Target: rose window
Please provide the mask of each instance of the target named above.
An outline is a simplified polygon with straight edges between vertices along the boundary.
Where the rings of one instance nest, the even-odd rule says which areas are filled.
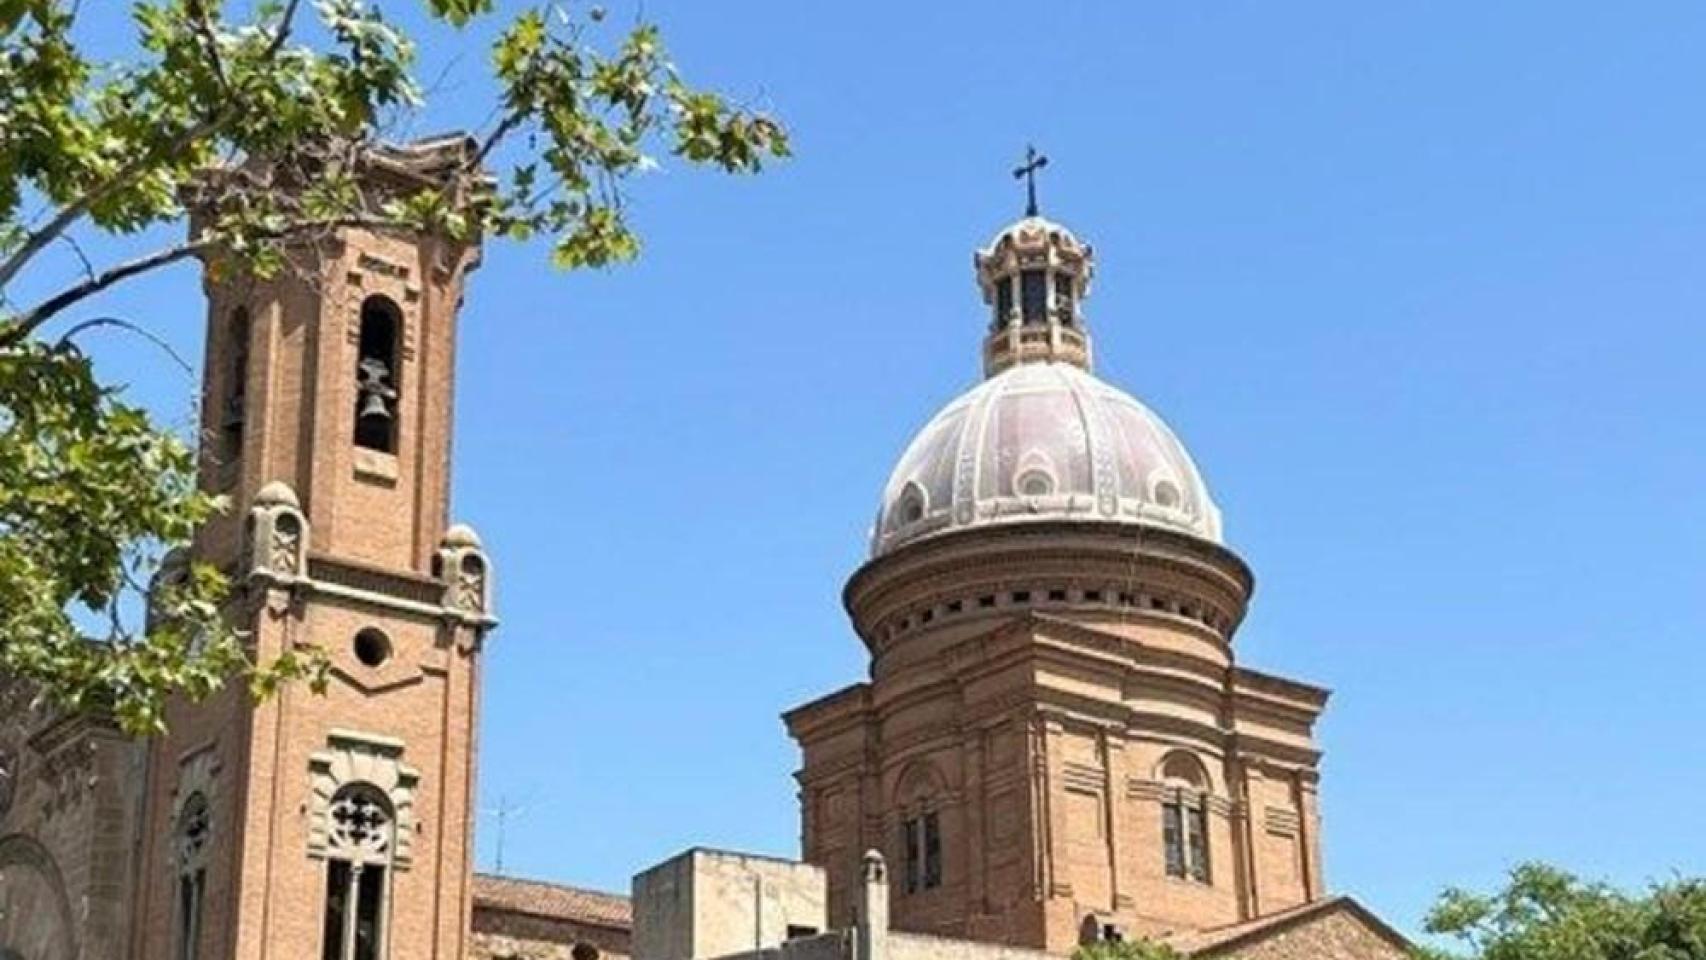
[[[394,822],[389,803],[375,791],[363,788],[341,791],[330,806],[331,845],[334,855],[359,860],[384,860],[389,854],[394,833]]]

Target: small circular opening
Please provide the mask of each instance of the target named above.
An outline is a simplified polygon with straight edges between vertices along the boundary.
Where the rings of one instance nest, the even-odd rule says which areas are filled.
[[[381,631],[370,628],[360,631],[356,636],[354,642],[354,653],[358,660],[367,667],[374,668],[380,666],[389,659],[391,652],[391,643]]]
[[[1021,496],[1030,497],[1040,497],[1047,496],[1053,493],[1054,485],[1053,477],[1047,472],[1040,469],[1032,469],[1024,472],[1018,477],[1016,485]]]
[[[1170,480],[1161,480],[1155,485],[1154,498],[1158,505],[1165,508],[1174,509],[1179,508],[1181,498],[1178,486]]]

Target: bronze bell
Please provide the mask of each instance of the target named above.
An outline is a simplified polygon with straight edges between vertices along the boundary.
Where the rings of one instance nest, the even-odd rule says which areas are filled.
[[[376,418],[389,419],[391,415],[384,397],[380,392],[372,390],[363,390],[363,401],[359,416],[364,419],[369,418]]]
[[[358,417],[362,419],[373,418],[388,419],[392,416],[388,401],[396,398],[396,391],[388,384],[389,370],[384,362],[374,358],[364,358],[358,366],[358,389],[360,393],[360,407]]]

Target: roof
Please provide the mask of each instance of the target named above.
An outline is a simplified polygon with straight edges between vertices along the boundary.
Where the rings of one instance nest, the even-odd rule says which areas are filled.
[[[1221,517],[1203,478],[1181,441],[1157,415],[1130,395],[1069,362],[1023,362],[995,374],[950,402],[917,434],[898,461],[884,489],[871,543],[871,555],[882,556],[901,546],[948,530],[1060,520],[1146,525],[1179,531],[1221,544]]]
[[[1165,943],[1183,953],[1195,956],[1215,953],[1278,933],[1286,929],[1338,910],[1347,910],[1379,936],[1406,953],[1412,949],[1412,944],[1401,934],[1351,897],[1340,895],[1306,903],[1249,920],[1205,930],[1178,933],[1163,938]]]
[[[476,874],[473,883],[474,909],[497,910],[629,931],[632,926],[632,910],[629,898],[610,893],[545,882]]]

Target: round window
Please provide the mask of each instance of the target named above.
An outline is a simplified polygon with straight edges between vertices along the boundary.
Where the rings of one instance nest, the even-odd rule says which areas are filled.
[[[1178,486],[1172,480],[1164,479],[1155,483],[1154,494],[1155,502],[1161,507],[1175,509],[1179,507],[1181,498]]]
[[[376,668],[388,660],[391,654],[391,645],[389,640],[380,630],[369,628],[361,631],[355,637],[353,646],[356,658],[367,667]]]
[[[1052,475],[1045,470],[1032,468],[1023,472],[1015,479],[1015,485],[1019,495],[1027,497],[1039,497],[1051,495],[1054,490],[1054,481]]]

